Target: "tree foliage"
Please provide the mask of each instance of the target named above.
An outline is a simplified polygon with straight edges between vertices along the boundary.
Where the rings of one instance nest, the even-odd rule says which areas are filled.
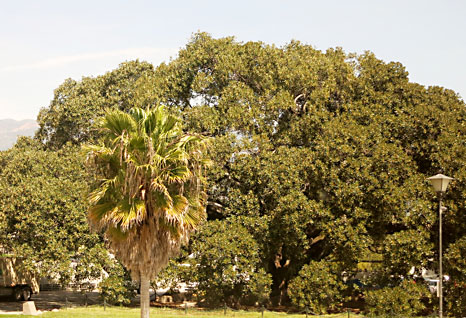
[[[426,88],[418,84],[409,82],[408,73],[400,63],[385,63],[369,52],[360,55],[346,54],[340,49],[332,49],[322,52],[295,41],[280,48],[257,42],[238,43],[232,38],[214,39],[201,32],[181,51],[177,59],[156,69],[152,83],[152,95],[168,104],[177,105],[192,129],[214,136],[211,154],[215,164],[210,174],[208,214],[212,218],[227,218],[239,215],[249,219],[250,229],[263,250],[262,261],[267,271],[273,275],[275,295],[284,295],[288,281],[309,261],[331,260],[340,262],[345,270],[354,270],[356,264],[369,250],[382,256],[387,270],[380,274],[387,279],[392,275],[405,275],[412,265],[418,269],[429,266],[428,259],[436,255],[438,236],[435,198],[425,179],[441,170],[456,178],[447,195],[446,203],[449,207],[445,229],[447,246],[457,240],[465,227],[465,128],[466,111],[464,103],[453,91],[437,87]]]
[[[107,268],[108,276],[103,279],[99,284],[100,296],[103,300],[109,304],[116,305],[129,305],[135,296],[138,285],[133,282],[129,272],[125,270],[123,266],[118,262],[114,260],[110,267]]]
[[[37,120],[40,127],[36,134],[36,138],[45,144],[48,148],[57,149],[68,143],[75,145],[80,145],[85,142],[95,140],[98,135],[94,125],[96,119],[103,116],[105,109],[110,108],[127,111],[135,105],[133,101],[136,89],[136,84],[139,78],[145,76],[145,74],[153,72],[154,67],[150,63],[135,61],[122,63],[118,69],[97,77],[85,77],[80,81],[68,79],[54,91],[54,96],[49,106],[42,108],[38,116]]]
[[[409,74],[401,63],[381,61],[371,51],[360,55],[346,53],[340,48],[321,51],[295,40],[282,47],[256,42],[239,43],[232,37],[215,39],[204,33],[197,33],[175,59],[154,69],[142,62],[123,63],[118,69],[103,76],[60,86],[52,105],[41,112],[39,138],[51,147],[59,147],[67,141],[77,142],[94,138],[94,132],[90,128],[101,114],[104,106],[123,109],[130,104],[145,106],[161,103],[184,118],[187,130],[212,136],[212,146],[208,152],[214,163],[208,173],[208,219],[228,220],[233,218],[249,231],[260,248],[261,267],[273,278],[272,295],[286,301],[288,283],[307,263],[332,261],[348,272],[355,271],[357,263],[367,255],[380,255],[383,263],[379,281],[395,283],[391,278],[405,275],[410,268],[436,268],[438,264],[427,261],[438,258],[438,220],[435,196],[425,179],[439,171],[455,178],[445,197],[444,243],[452,257],[447,259],[459,282],[465,279],[455,267],[462,264],[454,256],[466,229],[466,105],[455,92],[438,86],[426,87],[409,81]],[[69,123],[72,113],[79,117],[76,126]]]
[[[332,263],[324,261],[311,261],[311,263],[304,266],[297,275],[291,282],[289,286],[288,293],[293,303],[297,305],[302,309],[310,310],[314,314],[326,314],[330,310],[335,310],[342,306],[344,299],[343,293],[347,287],[344,283],[341,277],[341,273],[336,263]]]
[[[465,258],[466,252],[466,236],[463,236],[450,245],[445,256],[447,260],[446,264],[447,266],[446,270],[451,280],[445,285],[446,295],[447,311],[455,316],[464,316],[466,312],[466,262]]]
[[[83,255],[90,248],[100,241],[98,236],[90,233],[85,212],[86,208],[85,195],[87,188],[83,165],[83,159],[75,147],[67,146],[56,152],[51,152],[44,150],[41,144],[29,138],[20,138],[14,147],[0,154],[0,223],[0,247],[23,260],[21,269],[45,276],[59,277],[64,282],[68,282],[75,274],[70,265],[72,259],[78,254],[79,249]],[[84,272],[80,278],[90,278]]]
[[[417,284],[413,281],[405,280],[399,286],[387,287],[377,290],[366,292],[366,312],[375,315],[386,316],[391,315],[414,316],[423,314],[426,309],[426,303],[429,303],[431,296],[425,285]]]
[[[191,281],[198,282],[197,291],[202,301],[209,306],[218,306],[224,304],[237,307],[241,304],[252,304],[266,300],[270,293],[271,278],[260,265],[261,260],[259,247],[250,233],[241,225],[233,222],[217,221],[210,221],[202,230],[193,237],[191,265]]]

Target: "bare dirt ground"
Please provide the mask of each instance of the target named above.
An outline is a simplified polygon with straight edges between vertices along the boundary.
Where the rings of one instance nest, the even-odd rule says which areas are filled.
[[[68,307],[72,307],[88,305],[98,304],[102,303],[97,292],[90,292],[83,294],[79,292],[69,291],[43,291],[38,294],[34,294],[31,298],[31,301],[34,301],[37,310],[46,311]],[[14,301],[7,298],[0,298],[0,314],[5,313],[22,312],[23,301]]]

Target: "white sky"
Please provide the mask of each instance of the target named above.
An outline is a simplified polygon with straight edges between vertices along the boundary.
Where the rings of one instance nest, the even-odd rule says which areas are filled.
[[[36,118],[40,108],[48,106],[54,90],[67,78],[79,79],[83,76],[96,76],[116,68],[120,62],[138,58],[157,65],[162,61],[166,61],[188,42],[192,34],[198,30],[208,32],[214,37],[235,36],[239,41],[258,40],[271,44],[284,45],[294,38],[323,50],[340,45],[347,52],[361,53],[368,49],[386,61],[398,61],[404,64],[410,74],[410,80],[426,85],[439,85],[455,90],[464,98],[466,94],[466,1],[462,0],[393,0],[389,1],[375,0],[301,0],[242,0],[228,1],[214,0],[170,1],[110,0],[50,1],[0,0],[0,119],[9,118],[17,119]]]

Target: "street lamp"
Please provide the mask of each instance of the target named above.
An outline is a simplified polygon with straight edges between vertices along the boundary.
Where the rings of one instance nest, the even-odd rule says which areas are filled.
[[[434,189],[437,193],[439,200],[439,286],[438,284],[439,292],[439,317],[442,318],[443,316],[443,278],[442,255],[442,211],[443,213],[442,199],[450,181],[454,179],[453,178],[446,176],[442,174],[437,174],[437,175],[427,178],[431,183]]]

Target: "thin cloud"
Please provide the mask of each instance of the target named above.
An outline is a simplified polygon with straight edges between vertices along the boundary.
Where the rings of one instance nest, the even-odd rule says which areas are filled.
[[[0,69],[0,71],[10,71],[41,70],[62,67],[71,64],[79,62],[96,60],[110,58],[118,58],[122,60],[131,58],[132,59],[140,58],[141,59],[156,60],[161,61],[166,60],[177,53],[177,49],[171,48],[132,48],[120,50],[99,52],[57,57],[43,60],[37,62],[25,64],[7,66]]]

